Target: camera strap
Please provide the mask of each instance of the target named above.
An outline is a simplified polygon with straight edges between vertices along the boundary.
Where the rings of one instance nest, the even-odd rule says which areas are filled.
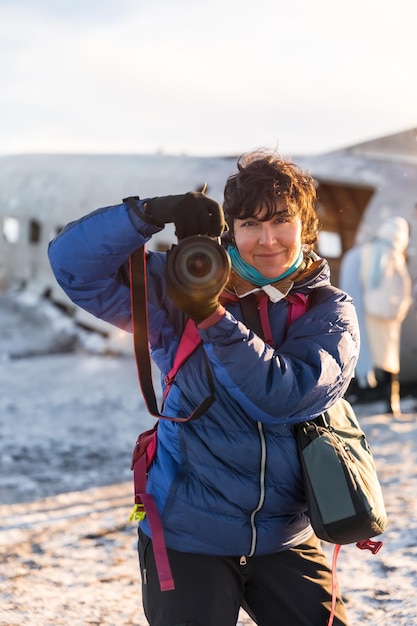
[[[211,394],[204,399],[187,418],[163,416],[159,411],[153,384],[151,361],[149,350],[148,315],[146,276],[146,258],[145,245],[131,253],[129,261],[130,271],[130,287],[134,349],[140,386],[149,413],[155,417],[177,422],[186,422],[201,417],[213,403],[215,399],[214,381],[208,360],[204,353],[207,377]],[[181,362],[180,355],[177,360],[177,365],[170,371],[171,383],[175,374],[174,370],[179,369]],[[194,342],[193,349],[188,352],[187,358],[200,343]]]

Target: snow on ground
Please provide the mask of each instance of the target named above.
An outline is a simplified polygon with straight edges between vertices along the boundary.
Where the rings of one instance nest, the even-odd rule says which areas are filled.
[[[146,626],[142,608],[136,548],[136,527],[128,522],[132,501],[130,457],[137,434],[155,421],[147,413],[140,394],[133,355],[107,355],[104,340],[77,328],[72,320],[53,308],[47,301],[41,302],[23,293],[0,295],[0,626],[28,623],[32,626],[83,626],[89,624],[109,626]],[[395,419],[383,413],[381,404],[359,405],[355,408],[372,447],[384,491],[390,526],[382,538],[384,546],[377,555],[361,551],[352,545],[342,547],[338,562],[338,577],[348,609],[352,626],[367,624],[374,626],[417,624],[417,603],[415,596],[417,577],[417,416],[414,397],[402,399],[403,417]],[[241,623],[252,624],[242,611]],[[330,558],[333,546],[326,545]]]

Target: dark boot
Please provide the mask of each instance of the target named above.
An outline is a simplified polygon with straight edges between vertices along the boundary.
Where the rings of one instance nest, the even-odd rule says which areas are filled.
[[[382,370],[378,370],[377,374],[379,397],[384,401],[386,412],[397,417],[401,415],[400,400],[400,389],[398,375]]]

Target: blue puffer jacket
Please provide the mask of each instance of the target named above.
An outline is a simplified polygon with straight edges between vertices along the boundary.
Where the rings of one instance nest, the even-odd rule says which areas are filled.
[[[199,331],[203,343],[179,371],[164,406],[165,415],[186,417],[210,393],[203,350],[210,364],[215,381],[216,399],[205,415],[195,421],[183,423],[160,421],[158,432],[158,452],[149,472],[148,489],[154,496],[162,519],[167,547],[182,551],[213,555],[259,555],[281,551],[302,542],[311,534],[301,479],[299,462],[293,431],[294,423],[319,414],[344,394],[353,374],[359,347],[357,320],[351,299],[342,291],[329,291],[328,297],[320,299],[286,331],[287,302],[269,303],[269,319],[276,348],[270,346],[244,325],[238,301],[228,304],[225,316],[211,328]],[[49,258],[58,282],[71,299],[81,307],[114,325],[131,331],[131,312],[127,268],[128,256],[159,230],[140,219],[141,202],[136,213],[123,204],[98,210],[67,226],[50,245]],[[152,355],[163,376],[170,370],[187,319],[166,295],[164,277],[165,254],[147,252],[147,269],[149,333]],[[292,289],[307,294],[329,283],[328,263],[323,260]],[[145,518],[142,523],[144,532],[151,534]]]

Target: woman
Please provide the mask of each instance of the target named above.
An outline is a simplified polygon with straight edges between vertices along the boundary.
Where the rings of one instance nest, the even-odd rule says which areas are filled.
[[[75,303],[120,328],[131,329],[130,299],[126,268],[129,255],[169,222],[174,222],[179,240],[197,234],[222,236],[233,266],[227,285],[207,300],[180,293],[164,275],[166,254],[147,252],[149,338],[153,357],[163,376],[171,369],[178,344],[188,318],[194,320],[203,343],[182,366],[165,400],[164,415],[186,417],[211,392],[206,369],[208,361],[214,381],[216,400],[201,418],[182,424],[159,420],[157,454],[148,473],[147,491],[154,495],[161,518],[176,591],[160,592],[147,518],[139,524],[139,551],[145,612],[151,626],[186,625],[235,626],[240,605],[244,606],[260,626],[325,625],[330,613],[331,573],[320,544],[309,525],[293,425],[325,410],[344,394],[352,377],[358,353],[358,327],[351,299],[341,291],[321,289],[330,283],[328,263],[311,252],[318,235],[315,185],[310,176],[272,150],[256,150],[240,157],[237,172],[226,181],[224,200],[225,227],[221,206],[200,192],[131,202],[97,211],[69,225],[50,246],[49,257],[58,281]],[[307,312],[288,326],[289,302],[298,296],[311,302]],[[242,312],[247,301],[255,302],[263,328],[255,334]],[[334,625],[348,624],[344,606],[339,597]]]
[[[403,217],[392,216],[380,224],[374,237],[369,241],[351,248],[343,257],[340,275],[340,283],[343,289],[351,295],[354,300],[361,331],[361,348],[355,372],[356,381],[361,394],[370,398],[383,400],[387,411],[397,417],[401,414],[399,385],[401,328],[412,302],[411,295],[411,280],[407,266],[406,253],[409,241],[409,225]],[[375,388],[375,395],[369,392]]]

